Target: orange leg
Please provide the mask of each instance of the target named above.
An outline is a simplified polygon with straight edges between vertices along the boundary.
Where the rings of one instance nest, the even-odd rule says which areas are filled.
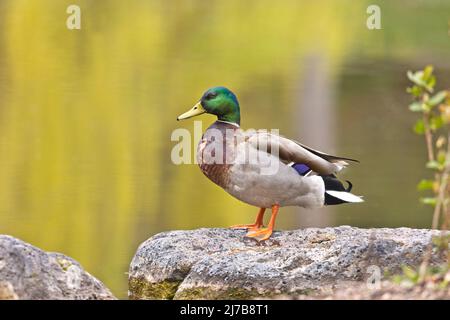
[[[237,225],[232,226],[229,228],[238,229],[244,229],[257,230],[263,226],[263,219],[266,208],[260,208],[259,212],[256,219],[255,223],[251,224],[247,224]]]
[[[245,236],[250,237],[257,237],[262,236],[262,238],[258,240],[261,241],[269,239],[272,234],[274,226],[275,226],[275,222],[279,209],[280,205],[273,205],[272,208],[272,214],[267,228],[264,228],[256,231],[250,232]]]

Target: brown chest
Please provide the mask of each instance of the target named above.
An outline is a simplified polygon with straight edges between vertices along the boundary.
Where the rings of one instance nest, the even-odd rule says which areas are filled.
[[[217,122],[206,131],[198,145],[197,152],[197,161],[202,172],[212,181],[222,187],[226,188],[230,180],[229,175],[230,168],[233,164],[236,157],[236,146],[240,132],[233,126]]]

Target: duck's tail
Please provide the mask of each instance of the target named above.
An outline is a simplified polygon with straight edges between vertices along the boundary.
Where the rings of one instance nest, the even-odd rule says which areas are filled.
[[[324,180],[325,190],[325,194],[324,205],[335,205],[345,203],[356,203],[365,201],[362,198],[351,193],[352,185],[350,181],[346,181],[349,187],[345,188],[341,181],[337,179],[336,175],[326,175],[320,177]]]

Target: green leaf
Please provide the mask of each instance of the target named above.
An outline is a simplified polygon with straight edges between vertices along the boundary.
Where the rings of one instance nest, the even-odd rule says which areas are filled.
[[[433,72],[433,67],[431,66],[427,66],[423,71],[419,71],[415,72],[408,71],[407,74],[408,79],[418,86],[426,89],[427,91],[432,92],[434,87],[436,83],[436,79],[434,75],[432,74]]]
[[[431,76],[429,80],[426,82],[426,84],[427,82],[426,87],[429,92],[433,92],[434,91],[434,87],[436,83],[436,78],[433,74],[433,76]]]
[[[429,66],[426,66],[423,72],[423,74],[422,78],[424,81],[428,81],[432,75],[433,72],[433,68],[434,69],[432,65],[427,65]]]
[[[437,161],[428,161],[426,164],[426,168],[431,169],[442,170],[443,166]]]
[[[418,272],[417,272],[412,268],[408,266],[403,266],[402,269],[403,272],[406,277],[412,281],[415,282],[418,280],[419,276]]]
[[[425,128],[424,123],[422,119],[418,119],[416,122],[416,123],[413,128],[414,132],[421,135],[425,133]]]
[[[430,129],[434,131],[442,127],[444,123],[443,118],[440,116],[434,116],[430,118]]]
[[[434,206],[436,205],[437,199],[434,197],[425,197],[420,199],[421,203]]]
[[[446,161],[446,152],[441,150],[440,152],[439,150],[437,157],[437,161],[441,166],[445,165]]]
[[[423,80],[423,71],[419,71],[415,72],[408,71],[407,74],[408,79],[414,83],[415,84],[421,87],[427,87],[427,83],[424,81]]]
[[[415,97],[420,97],[421,93],[422,95],[423,90],[419,86],[415,85],[411,87],[409,87],[407,88],[407,92],[411,94]]]
[[[447,96],[448,92],[444,90],[437,93],[428,100],[427,103],[429,105],[432,107],[433,107],[443,102]]]
[[[433,74],[433,66],[429,65],[425,67],[423,74],[422,79],[426,84],[426,88],[429,92],[433,92],[435,84],[436,84],[436,78]]]
[[[411,103],[409,106],[409,110],[413,112],[421,112],[425,109],[423,109],[423,104],[419,102],[416,101],[416,102]]]
[[[400,285],[403,281],[403,277],[400,275],[394,275],[392,278],[392,282],[398,285]]]
[[[417,186],[417,189],[421,191],[429,190],[433,189],[434,185],[434,181],[432,180],[425,179],[421,180]]]

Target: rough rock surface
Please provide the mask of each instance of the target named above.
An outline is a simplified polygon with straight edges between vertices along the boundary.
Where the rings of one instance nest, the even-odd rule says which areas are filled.
[[[439,231],[424,230],[404,228],[392,229],[363,229],[346,226],[333,228],[312,228],[300,230],[277,232],[266,242],[259,242],[251,238],[246,238],[244,230],[216,229],[202,229],[186,231],[174,231],[157,234],[140,245],[131,263],[129,271],[129,298],[136,299],[238,299],[260,297],[269,297],[284,294],[293,296],[330,293],[338,289],[360,284],[368,279],[372,281],[378,274],[381,279],[385,273],[397,273],[403,265],[415,266],[419,265],[432,237],[439,235]],[[443,263],[445,257],[434,247],[431,264]]]
[[[76,261],[71,258],[59,253],[47,253],[31,245],[13,237],[4,235],[0,235],[0,299],[103,299],[115,299],[111,292],[98,280],[85,271]]]
[[[346,288],[342,288],[337,290],[331,294],[325,294],[314,296],[301,295],[297,297],[289,296],[282,296],[276,297],[276,299],[315,300],[319,299],[322,300],[450,300],[450,285],[445,288],[440,288],[436,286],[419,285],[409,286],[395,284],[389,281],[382,281],[379,288],[374,288],[368,289],[365,284],[361,284]]]

